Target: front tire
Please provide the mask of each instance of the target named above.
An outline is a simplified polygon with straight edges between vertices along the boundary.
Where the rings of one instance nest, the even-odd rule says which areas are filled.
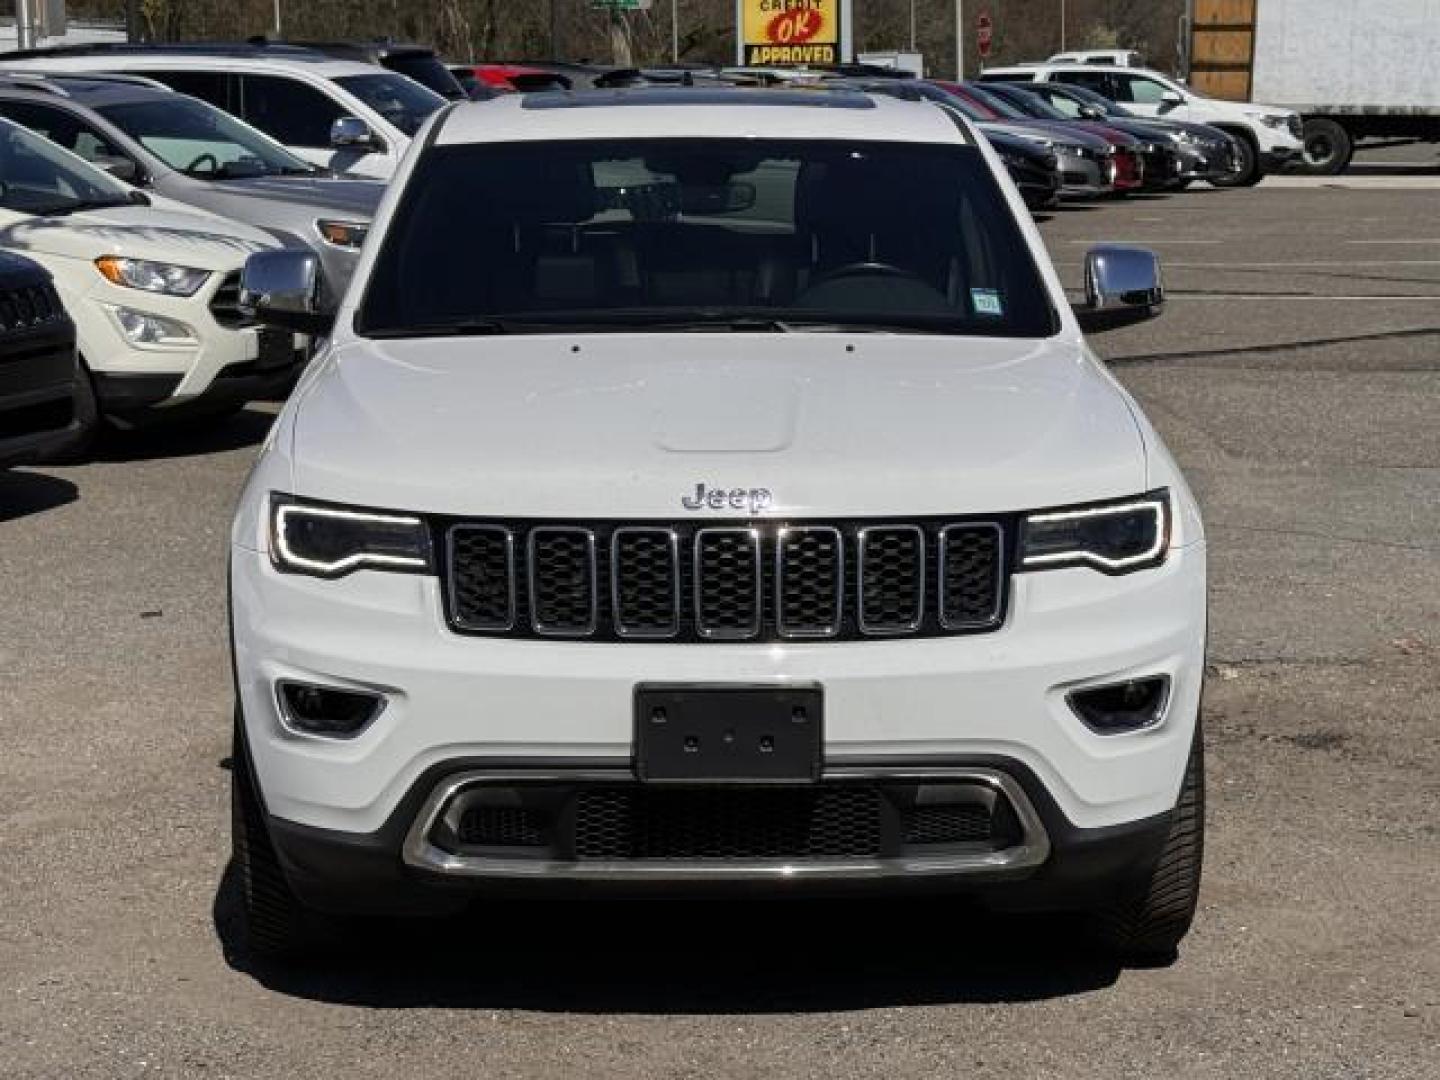
[[[301,904],[287,883],[267,831],[264,814],[250,765],[242,727],[243,721],[237,714],[231,772],[232,858],[239,880],[247,943],[252,953],[271,959],[288,960],[302,958],[314,950],[317,942],[315,915]]]
[[[1168,963],[1174,960],[1179,944],[1190,929],[1197,907],[1203,860],[1205,821],[1205,786],[1203,736],[1197,727],[1179,798],[1159,860],[1146,879],[1137,886],[1132,885],[1110,903],[1091,914],[1092,939],[1106,951],[1126,961],[1143,964]]]
[[[1227,131],[1237,141],[1237,167],[1232,173],[1223,178],[1216,178],[1209,181],[1214,186],[1224,188],[1249,187],[1257,185],[1263,178],[1263,169],[1257,144],[1249,132]]]

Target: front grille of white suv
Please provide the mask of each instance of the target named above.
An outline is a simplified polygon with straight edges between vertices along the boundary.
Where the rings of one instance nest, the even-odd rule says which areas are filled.
[[[455,632],[478,635],[608,641],[769,642],[780,640],[869,640],[978,633],[997,629],[1004,620],[1013,521],[927,519],[918,521],[651,523],[453,522],[439,529],[448,619]]]

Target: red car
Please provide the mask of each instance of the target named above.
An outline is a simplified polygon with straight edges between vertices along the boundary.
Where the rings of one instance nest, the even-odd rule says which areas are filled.
[[[483,99],[497,93],[569,90],[572,82],[562,74],[521,65],[501,63],[451,65],[450,70],[471,98]]]

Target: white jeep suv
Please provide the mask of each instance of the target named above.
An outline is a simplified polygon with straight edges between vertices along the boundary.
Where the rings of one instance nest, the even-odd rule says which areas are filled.
[[[252,399],[281,396],[289,390],[306,358],[293,331],[257,327],[239,307],[241,269],[250,253],[278,248],[280,242],[258,229],[137,191],[39,135],[0,118],[0,248],[23,253],[45,267],[75,325],[84,377],[80,388],[86,412],[93,408],[122,427],[230,410]]]
[[[1194,498],[1150,424],[1092,354],[1018,193],[989,144],[947,109],[851,92],[654,88],[594,97],[540,94],[452,107],[432,121],[392,187],[339,313],[316,312],[314,256],[293,251],[251,258],[244,285],[262,320],[329,335],[260,454],[234,520],[230,566],[237,708],[233,834],[253,946],[281,952],[302,945],[322,914],[443,911],[506,887],[823,889],[923,885],[972,892],[999,906],[1088,911],[1109,943],[1129,954],[1171,954],[1192,918],[1200,875],[1203,783],[1198,715],[1205,643],[1205,544]],[[1130,247],[1090,253],[1086,318],[1151,313],[1162,299],[1154,255]]]
[[[1084,87],[1118,103],[1139,116],[1206,124],[1229,133],[1240,143],[1240,165],[1233,180],[1221,184],[1254,185],[1265,176],[1299,160],[1304,145],[1302,121],[1298,113],[1286,108],[1211,98],[1159,72],[1139,67],[1098,65],[1093,62],[1051,62],[985,69],[979,81],[1024,82],[1056,82]]]

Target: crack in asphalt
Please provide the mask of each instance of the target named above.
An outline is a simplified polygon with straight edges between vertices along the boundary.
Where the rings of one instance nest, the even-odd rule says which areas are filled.
[[[1124,355],[1105,358],[1107,363],[1118,366],[1132,366],[1170,361],[1190,360],[1250,354],[1266,354],[1290,352],[1320,347],[1366,342],[1390,341],[1435,336],[1440,336],[1440,327],[1417,327],[1357,335],[1349,335],[1265,344],[1197,350],[1188,350]],[[1440,364],[1430,368],[1401,367],[1388,370],[1408,372],[1440,370]]]
[[[1222,522],[1206,521],[1207,530],[1227,529],[1247,532],[1281,536],[1294,536],[1326,540],[1334,542],[1435,554],[1440,554],[1440,547],[1331,534],[1317,531],[1260,526],[1240,525]]]

